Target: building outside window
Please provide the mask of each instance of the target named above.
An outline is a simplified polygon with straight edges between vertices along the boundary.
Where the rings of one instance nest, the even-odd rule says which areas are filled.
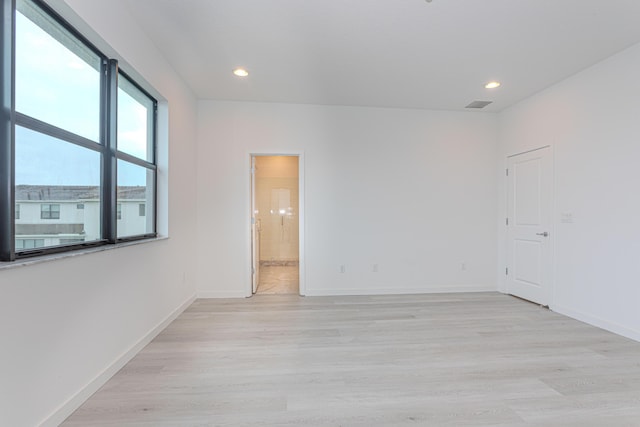
[[[60,219],[60,205],[58,204],[42,204],[40,205],[41,209],[41,219]]]
[[[59,241],[60,244],[69,244],[85,242],[83,238],[61,238]]]
[[[25,249],[34,249],[44,247],[44,243],[45,243],[44,239],[16,239],[15,243],[16,247],[16,248]]]

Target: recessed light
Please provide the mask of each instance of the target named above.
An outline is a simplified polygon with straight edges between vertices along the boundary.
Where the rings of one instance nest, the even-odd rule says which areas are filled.
[[[491,81],[485,85],[485,88],[489,89],[493,89],[498,87],[502,84],[499,82],[495,81]]]
[[[233,70],[233,74],[236,76],[241,77],[246,77],[249,75],[248,71],[243,68],[237,68]]]

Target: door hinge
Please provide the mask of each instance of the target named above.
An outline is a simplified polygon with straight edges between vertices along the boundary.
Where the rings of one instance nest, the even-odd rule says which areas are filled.
[[[506,218],[506,223],[507,227],[509,224],[509,220],[510,219]]]
[[[507,267],[505,270],[505,275],[509,275],[508,274],[509,271]]]
[[[507,167],[506,172],[506,176],[509,176],[509,170]]]
[[[254,225],[255,225],[255,219],[253,216],[251,219],[251,224]]]

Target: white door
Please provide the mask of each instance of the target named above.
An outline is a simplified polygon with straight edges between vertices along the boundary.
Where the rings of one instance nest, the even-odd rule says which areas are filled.
[[[549,305],[551,297],[552,247],[551,221],[552,203],[552,153],[549,147],[539,149],[509,157],[507,173],[508,185],[508,204],[507,233],[508,238],[507,257],[507,292],[511,294],[542,305]]]

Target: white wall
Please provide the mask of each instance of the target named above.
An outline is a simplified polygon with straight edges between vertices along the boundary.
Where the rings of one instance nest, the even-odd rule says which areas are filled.
[[[496,116],[491,114],[441,112],[414,110],[201,101],[198,110],[198,205],[197,282],[199,296],[247,296],[250,280],[249,175],[250,153],[287,153],[304,152],[305,191],[306,295],[397,293],[484,290],[496,289],[497,178]],[[338,272],[341,264],[346,265],[346,273]],[[372,272],[374,263],[379,265],[379,273]]]
[[[120,1],[99,2],[79,0],[52,1],[72,22],[88,32],[91,39],[101,48],[118,52],[127,71],[145,78],[168,103],[168,131],[169,147],[161,155],[162,164],[171,163],[170,176],[163,170],[160,175],[161,186],[168,187],[170,197],[160,196],[158,203],[169,210],[160,223],[160,230],[170,231],[170,239],[0,271],[0,426],[14,426],[57,425],[77,404],[106,379],[108,375],[136,349],[136,345],[153,335],[155,328],[195,296],[195,264],[190,249],[195,241],[196,194],[195,189],[195,134],[196,102],[190,91],[143,33],[136,26]],[[99,34],[110,46],[97,39],[95,33]],[[166,137],[167,129],[160,130]]]
[[[640,275],[640,199],[637,188],[640,181],[640,87],[637,82],[640,71],[640,44],[631,48],[596,65],[503,112],[500,118],[500,145],[502,166],[506,165],[506,156],[544,145],[552,145],[555,159],[555,196],[554,221],[555,243],[555,282],[551,309],[633,338],[640,339],[640,287],[637,282]],[[573,213],[573,223],[561,223],[561,213]],[[505,191],[503,178],[500,211],[505,212]],[[500,245],[501,268],[504,272],[504,245]],[[505,227],[501,227],[500,243],[504,243]]]

